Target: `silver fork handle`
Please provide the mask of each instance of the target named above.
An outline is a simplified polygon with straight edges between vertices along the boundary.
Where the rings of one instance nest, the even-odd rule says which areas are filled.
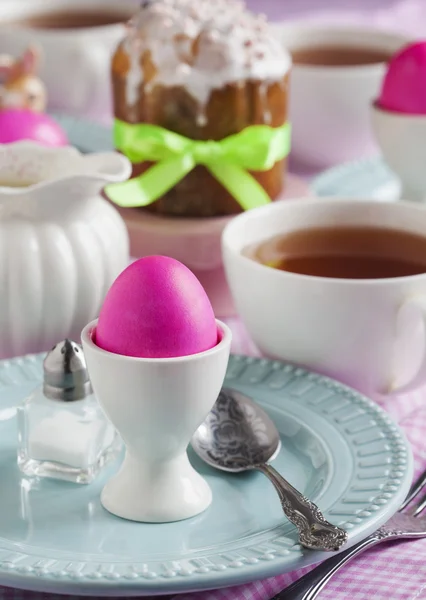
[[[346,550],[326,560],[281,592],[272,598],[272,600],[314,600],[327,583],[336,572],[347,563],[357,556],[373,546],[385,540],[381,539],[375,532],[368,537]]]

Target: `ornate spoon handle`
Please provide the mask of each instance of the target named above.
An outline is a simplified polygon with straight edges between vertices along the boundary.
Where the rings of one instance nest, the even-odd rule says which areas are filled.
[[[296,526],[299,532],[300,543],[305,547],[310,549],[330,551],[337,551],[347,540],[347,533],[340,528],[333,525],[326,520],[317,506],[305,497],[286,481],[273,467],[268,464],[260,464],[255,467],[262,472],[268,477],[275,487],[280,498],[283,510],[288,519]]]

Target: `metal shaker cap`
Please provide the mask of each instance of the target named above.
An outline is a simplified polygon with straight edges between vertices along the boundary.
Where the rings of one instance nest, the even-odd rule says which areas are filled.
[[[67,402],[80,400],[92,393],[92,389],[84,356],[82,347],[78,344],[66,338],[65,340],[56,344],[46,356],[43,363],[44,375],[43,392],[46,397],[55,400]]]

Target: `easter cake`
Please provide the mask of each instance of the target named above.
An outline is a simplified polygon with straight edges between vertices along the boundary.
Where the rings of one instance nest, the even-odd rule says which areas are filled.
[[[138,13],[128,25],[127,34],[115,52],[112,62],[112,77],[115,119],[122,124],[148,124],[158,126],[193,141],[220,141],[235,135],[252,126],[261,125],[276,129],[286,124],[288,106],[288,87],[291,62],[290,56],[271,32],[264,16],[250,14],[240,0],[144,0]],[[215,177],[201,160],[160,196],[144,205],[146,209],[158,214],[188,217],[209,217],[239,213],[245,208],[219,177]],[[256,185],[266,192],[269,201],[278,197],[283,188],[286,157],[280,155],[275,162],[258,170],[252,160],[242,166],[254,177]],[[133,147],[127,155],[132,160],[134,178],[145,172],[157,162],[142,153],[139,158]],[[252,143],[246,139],[246,147]]]

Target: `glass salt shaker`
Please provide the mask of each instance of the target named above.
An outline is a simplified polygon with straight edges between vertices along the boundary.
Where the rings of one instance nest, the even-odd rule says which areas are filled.
[[[107,463],[117,458],[121,449],[121,441],[115,430],[102,411],[93,393],[82,348],[76,343],[66,339],[55,346],[46,356],[43,364],[44,376],[43,384],[28,397],[18,409],[18,466],[25,475],[54,478],[84,484],[91,483]]]

